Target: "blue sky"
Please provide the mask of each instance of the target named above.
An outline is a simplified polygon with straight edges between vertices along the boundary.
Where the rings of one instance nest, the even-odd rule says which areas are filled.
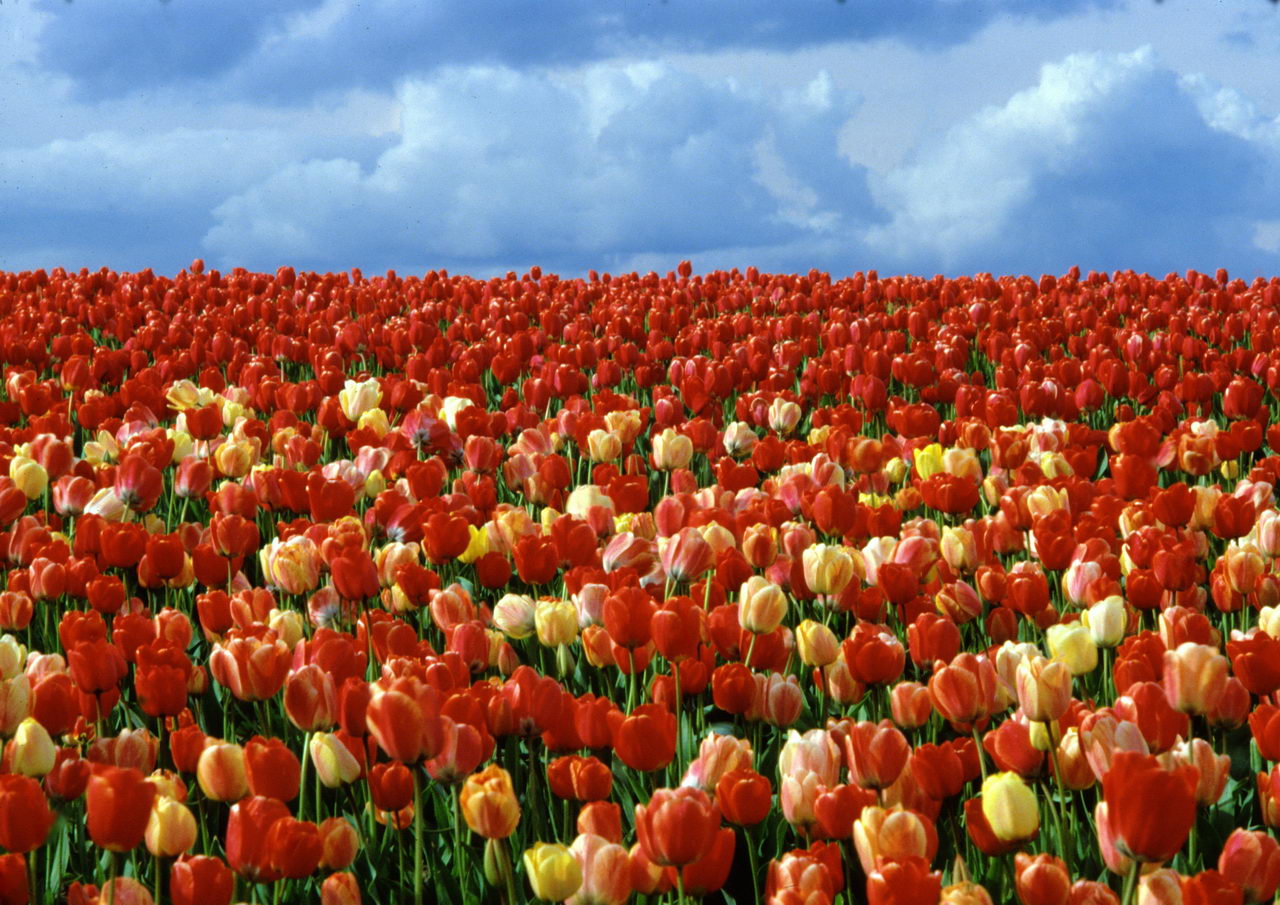
[[[892,3],[826,0],[674,0],[616,3],[593,0],[71,0],[18,0],[0,5],[0,266],[178,270],[197,256],[216,266],[420,271],[437,266],[484,276],[538,265],[556,272],[669,270],[686,257],[700,270],[732,266],[791,271],[950,273],[1133,268],[1157,273],[1224,266],[1241,276],[1280,273],[1280,9],[1265,0],[896,0]]]

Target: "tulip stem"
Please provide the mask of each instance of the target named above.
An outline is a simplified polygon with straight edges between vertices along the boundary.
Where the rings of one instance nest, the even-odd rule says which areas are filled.
[[[302,754],[299,788],[298,811],[298,820],[305,820],[308,777],[308,768],[310,760],[309,750],[311,738],[311,732],[306,732],[304,738],[304,744]]]
[[[682,691],[679,660],[672,662],[675,705],[676,727],[676,748],[675,753],[676,775],[676,781],[679,782],[682,775],[682,766],[683,762],[682,749],[683,735],[682,728],[683,718]]]
[[[414,789],[414,901],[415,905],[422,905],[424,888],[424,840],[422,780],[417,769],[413,769]]]
[[[628,651],[629,667],[627,701],[627,713],[629,714],[634,708],[636,685],[636,669],[634,652],[634,648],[629,647]]]
[[[1058,809],[1057,814],[1059,843],[1062,849],[1061,856],[1066,864],[1069,876],[1071,875],[1072,861],[1071,839],[1068,833],[1069,821],[1067,815],[1068,798],[1063,780],[1061,765],[1058,753],[1058,744],[1060,740],[1060,733],[1056,731],[1056,722],[1052,722],[1047,725],[1050,737],[1050,752],[1055,780],[1058,794]]]
[[[154,864],[154,873],[153,888],[154,890],[153,899],[155,903],[159,903],[163,901],[161,897],[162,877],[162,862],[160,856],[154,856],[153,860]]]
[[[519,901],[516,896],[514,872],[514,863],[511,856],[510,839],[506,844],[501,846],[501,850],[503,855],[503,871],[506,885],[507,899],[509,905],[514,905]]]
[[[1135,859],[1132,861],[1128,875],[1125,883],[1122,901],[1122,905],[1134,905],[1138,877],[1141,867],[1141,863]]]
[[[684,905],[685,901],[683,878],[683,867],[679,867],[675,870],[677,893],[677,905]]]
[[[462,840],[460,809],[460,789],[449,788],[452,805],[452,817],[455,853],[454,862],[454,869],[458,877],[461,890],[465,894],[466,874],[461,865],[464,848]]]
[[[753,903],[760,903],[760,886],[759,865],[755,842],[752,837],[751,828],[743,826],[744,838],[747,846],[752,880],[753,896]]]
[[[988,776],[988,771],[984,754],[981,737],[978,729],[975,723],[972,729],[972,734],[975,745],[981,773],[981,777],[984,784]]]

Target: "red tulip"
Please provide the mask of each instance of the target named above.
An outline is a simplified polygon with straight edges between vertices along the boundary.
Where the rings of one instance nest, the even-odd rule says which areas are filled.
[[[39,783],[29,777],[12,774],[0,774],[0,846],[10,852],[23,853],[29,852],[43,845],[55,819]]]
[[[283,875],[273,864],[272,851],[268,844],[269,833],[276,821],[290,817],[288,807],[279,800],[252,795],[231,807],[225,838],[225,848],[228,865],[237,873],[253,882],[273,882]]]
[[[1229,836],[1218,859],[1218,870],[1225,878],[1241,888],[1246,902],[1255,903],[1272,900],[1280,884],[1280,843],[1263,831],[1236,829]]]
[[[659,865],[682,867],[693,863],[704,857],[715,843],[721,817],[719,809],[700,788],[682,787],[678,789],[657,789],[646,804],[636,805],[636,830],[639,843],[650,860]]]
[[[315,872],[319,865],[324,850],[318,827],[313,823],[300,821],[287,816],[274,821],[267,832],[265,847],[268,852],[272,871],[280,876],[291,879],[301,879]]]
[[[740,768],[729,771],[722,775],[716,786],[715,799],[723,814],[726,821],[741,826],[753,826],[764,820],[772,806],[772,788],[768,779],[750,768]]]
[[[96,845],[114,852],[123,852],[134,848],[142,841],[157,788],[138,769],[95,765],[87,787],[87,823],[90,836]]]
[[[847,763],[852,778],[862,787],[872,789],[883,789],[893,785],[906,764],[911,749],[904,735],[887,719],[878,724],[867,721],[860,722],[851,728],[845,740]]]
[[[300,780],[300,760],[279,738],[266,739],[255,735],[244,745],[245,772],[251,794],[289,802],[298,796]]]
[[[666,869],[674,876],[675,870],[680,870],[682,885],[687,895],[698,897],[704,897],[721,889],[727,880],[733,862],[736,834],[731,828],[720,828],[714,835],[710,848],[701,858],[682,867],[670,867]]]
[[[234,874],[220,858],[201,855],[184,855],[174,861],[170,869],[169,880],[169,892],[172,905],[230,905],[234,890]]]
[[[867,895],[870,905],[926,905],[938,902],[941,894],[941,873],[930,872],[924,859],[915,857],[893,862],[886,862],[870,873],[867,880]]]
[[[651,772],[662,768],[671,762],[675,754],[677,725],[674,714],[662,704],[646,704],[638,707],[628,715],[617,713],[611,714],[610,719],[613,747],[619,758],[630,768],[643,772]]]
[[[7,905],[26,905],[30,900],[30,893],[27,864],[24,855],[19,853],[0,855],[0,903]]]
[[[1117,848],[1127,856],[1143,862],[1166,862],[1181,848],[1187,837],[1196,813],[1195,791],[1198,772],[1188,764],[1171,770],[1162,769],[1154,756],[1122,751],[1115,754],[1111,767],[1102,780],[1110,834],[1114,837]]]

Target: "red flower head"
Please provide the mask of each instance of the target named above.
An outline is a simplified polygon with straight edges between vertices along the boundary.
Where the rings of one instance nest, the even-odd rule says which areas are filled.
[[[1235,638],[1227,642],[1226,648],[1235,675],[1251,693],[1259,695],[1271,694],[1280,688],[1280,642],[1255,629],[1250,635]]]
[[[721,821],[720,810],[701,789],[682,787],[677,789],[657,789],[646,804],[636,806],[636,832],[641,847],[652,862],[659,865],[680,867],[697,861],[706,855],[714,844]]]
[[[201,855],[184,855],[176,860],[170,869],[169,882],[170,899],[173,905],[229,905],[234,892],[234,874],[220,858]]]
[[[10,852],[23,853],[29,852],[43,845],[55,818],[49,807],[45,794],[36,780],[28,777],[14,774],[0,774],[0,846]]]
[[[869,905],[931,905],[938,902],[941,895],[941,872],[929,872],[927,863],[924,858],[912,857],[900,861],[886,862],[869,874],[867,881],[867,896]]]
[[[116,852],[130,851],[142,841],[157,788],[137,769],[95,765],[87,787],[87,821],[89,834],[97,846]]]
[[[868,721],[859,722],[850,729],[845,739],[847,763],[851,778],[861,786],[870,789],[883,789],[893,785],[905,766],[910,752],[910,747],[904,735],[887,719],[878,724]]]
[[[1102,779],[1107,822],[1116,846],[1126,856],[1145,862],[1163,862],[1173,857],[1185,843],[1196,814],[1197,770],[1188,764],[1171,770],[1162,769],[1155,756],[1120,750],[1115,754],[1110,769]]]
[[[652,772],[666,766],[675,757],[676,723],[674,714],[662,704],[647,704],[638,707],[627,716],[615,711],[609,715],[613,747],[619,758],[630,768],[643,772]]]
[[[300,760],[279,738],[264,739],[260,736],[255,736],[244,745],[245,771],[251,794],[277,799],[288,802],[298,796],[300,781]]]
[[[126,455],[116,470],[115,481],[115,491],[118,497],[131,509],[136,512],[147,512],[155,506],[164,488],[163,474],[140,454]]]
[[[726,821],[741,826],[753,826],[764,820],[772,806],[772,786],[767,778],[751,769],[745,767],[729,771],[722,775],[716,786],[715,799],[722,811]]]
[[[905,652],[901,643],[888,629],[868,623],[860,623],[855,629],[851,637],[843,642],[842,646],[845,662],[852,677],[863,684],[891,684],[901,675],[905,662]]]
[[[268,883],[279,879],[284,874],[272,865],[272,851],[268,844],[268,836],[273,825],[279,820],[291,817],[286,804],[276,799],[252,795],[232,806],[225,835],[225,848],[228,865],[237,873],[253,882]]]

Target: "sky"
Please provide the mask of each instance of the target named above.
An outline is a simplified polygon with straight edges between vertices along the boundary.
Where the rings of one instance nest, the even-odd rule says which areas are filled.
[[[672,270],[686,258],[699,270],[754,266],[765,271],[852,273],[1060,273],[1066,270],[1228,271],[1245,278],[1280,273],[1280,9],[1264,0],[656,0],[0,0],[0,269],[103,267],[174,273],[200,257],[213,267],[414,273],[439,268],[485,276],[539,267],[559,274]]]

